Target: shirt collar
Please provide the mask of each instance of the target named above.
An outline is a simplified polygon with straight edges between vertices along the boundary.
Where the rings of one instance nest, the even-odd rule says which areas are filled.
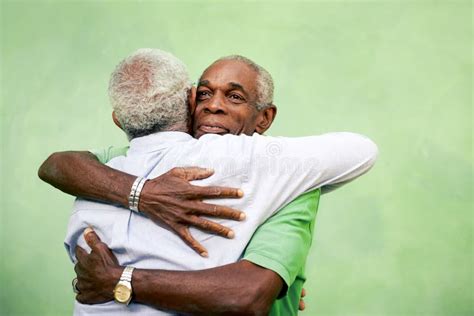
[[[145,152],[150,152],[159,149],[169,147],[172,143],[189,141],[193,139],[193,137],[187,133],[175,131],[167,131],[163,132],[159,132],[144,136],[135,138],[130,141],[130,151]]]

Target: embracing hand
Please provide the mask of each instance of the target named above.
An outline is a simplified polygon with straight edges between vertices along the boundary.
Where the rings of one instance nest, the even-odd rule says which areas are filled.
[[[306,297],[306,290],[303,288],[300,295],[299,307],[297,308],[301,311],[304,311],[306,306],[304,300],[305,295]]]
[[[77,282],[76,287],[79,292],[76,297],[77,301],[84,304],[92,304],[103,303],[114,299],[113,294],[114,287],[118,282],[123,269],[118,263],[117,259],[105,243],[103,243],[92,229],[87,228],[84,233],[84,237],[91,250],[90,255],[81,247],[77,246],[75,251],[78,262],[75,266],[75,271],[77,275]]]
[[[214,222],[201,218],[201,215],[242,221],[245,217],[245,213],[225,206],[210,204],[202,202],[203,199],[230,198],[242,198],[243,192],[239,189],[214,186],[204,187],[192,185],[189,181],[208,178],[213,174],[213,170],[195,167],[187,167],[185,168],[174,168],[159,177],[146,181],[140,196],[138,209],[155,222],[163,224],[172,230],[194,250],[202,256],[208,256],[206,249],[190,234],[189,227],[192,226],[205,231],[229,238],[234,238],[234,232],[230,229]]]
[[[75,270],[77,275],[77,280],[76,287],[79,292],[76,297],[77,301],[83,304],[94,304],[107,302],[113,300],[113,291],[120,278],[120,276],[124,268],[119,266],[118,262],[115,256],[110,250],[106,244],[102,242],[95,232],[91,228],[87,228],[84,232],[84,237],[91,250],[89,254],[80,246],[76,246],[76,257],[78,261],[75,266]],[[303,299],[306,295],[305,289],[302,289],[299,304],[299,310],[302,311],[305,309],[305,303]]]

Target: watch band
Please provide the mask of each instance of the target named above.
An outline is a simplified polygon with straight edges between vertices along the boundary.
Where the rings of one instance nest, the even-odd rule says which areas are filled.
[[[127,305],[131,302],[133,294],[133,290],[131,280],[132,282],[132,275],[134,267],[130,266],[126,266],[123,271],[118,282],[115,287],[113,292],[115,301],[118,303]]]
[[[147,179],[141,177],[137,177],[133,183],[132,186],[128,199],[129,204],[129,208],[133,211],[139,213],[138,206],[141,192]]]
[[[135,194],[135,198],[133,202],[133,206],[132,210],[139,212],[138,206],[141,192],[147,179],[143,178],[142,181],[140,181],[137,187]]]
[[[122,273],[121,278],[120,276],[120,281],[126,281],[131,283],[132,279],[132,275],[134,268],[135,267],[130,266],[126,266]]]

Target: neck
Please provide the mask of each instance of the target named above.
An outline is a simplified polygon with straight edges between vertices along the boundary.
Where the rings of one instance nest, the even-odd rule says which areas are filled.
[[[135,135],[129,134],[131,133],[126,133],[129,141],[133,139],[134,138],[145,136],[155,133],[160,132],[183,132],[189,134],[191,134],[187,123],[177,123],[163,129],[155,130],[150,130],[146,132],[140,133],[136,133]]]
[[[187,123],[179,123],[172,125],[169,127],[161,131],[172,131],[179,132],[190,133],[190,131],[189,127]]]

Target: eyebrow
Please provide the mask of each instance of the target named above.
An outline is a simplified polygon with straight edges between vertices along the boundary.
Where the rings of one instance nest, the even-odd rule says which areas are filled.
[[[230,82],[229,85],[230,86],[234,89],[239,89],[243,91],[243,92],[247,92],[246,91],[242,85],[234,82]]]
[[[198,84],[198,86],[205,85],[203,86],[208,86],[209,84],[209,80],[200,80]]]
[[[242,85],[238,83],[234,82],[229,82],[228,85],[230,87],[233,89],[237,89],[242,91],[247,97],[248,93]],[[208,80],[200,80],[198,84],[198,88],[200,86],[204,86],[209,87],[210,83],[210,81]]]

